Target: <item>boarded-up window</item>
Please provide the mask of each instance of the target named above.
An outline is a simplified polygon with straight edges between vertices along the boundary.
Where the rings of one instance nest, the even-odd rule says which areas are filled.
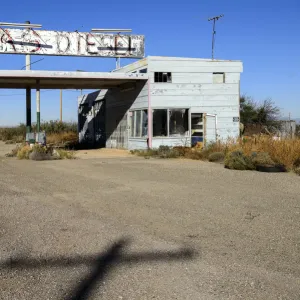
[[[225,73],[213,73],[213,83],[216,84],[225,83]]]

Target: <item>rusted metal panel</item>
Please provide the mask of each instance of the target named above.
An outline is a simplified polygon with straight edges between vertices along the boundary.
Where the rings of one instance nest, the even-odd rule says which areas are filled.
[[[66,56],[84,56],[89,57],[93,56],[98,57],[117,57],[140,58],[144,57],[144,35],[130,35],[108,34],[94,34],[86,32],[79,32],[53,31],[26,29],[6,29],[0,28],[0,53],[5,54],[22,54],[43,55]]]

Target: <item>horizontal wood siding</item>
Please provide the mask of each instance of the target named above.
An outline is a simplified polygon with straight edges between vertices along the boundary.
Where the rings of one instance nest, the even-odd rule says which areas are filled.
[[[147,140],[145,139],[135,139],[137,138],[133,139],[129,138],[128,149],[131,150],[135,150],[135,149],[139,150],[143,150],[148,148],[147,144]]]
[[[159,148],[160,145],[163,145],[171,147],[180,146],[185,146],[189,147],[191,143],[191,141],[190,137],[175,138],[167,137],[161,137],[157,138],[153,137],[152,142],[152,148]]]
[[[218,134],[220,138],[225,139],[229,137],[237,137],[239,134],[239,122],[233,122],[233,117],[239,117],[239,86],[240,74],[243,70],[241,61],[217,61],[194,59],[168,58],[159,57],[148,57],[148,67],[149,79],[151,83],[150,93],[151,97],[151,105],[154,109],[165,108],[190,108],[192,112],[200,112],[212,114],[216,114],[218,121]],[[172,78],[172,83],[154,83],[154,72],[171,72]],[[224,79],[224,83],[213,83],[213,73],[225,73]],[[206,132],[212,138],[215,133]]]

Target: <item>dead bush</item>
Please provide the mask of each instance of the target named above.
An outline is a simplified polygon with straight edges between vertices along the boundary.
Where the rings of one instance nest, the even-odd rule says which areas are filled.
[[[51,160],[51,153],[41,152],[36,151],[32,151],[29,155],[29,159],[31,160],[40,161],[47,160]]]
[[[29,155],[32,151],[32,149],[29,145],[25,145],[18,149],[17,156],[18,159],[29,159]]]

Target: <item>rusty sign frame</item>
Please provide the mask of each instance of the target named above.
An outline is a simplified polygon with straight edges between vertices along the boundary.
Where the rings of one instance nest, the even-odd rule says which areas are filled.
[[[135,58],[142,58],[145,56],[144,43],[144,35],[109,34],[96,34],[87,32],[83,32],[73,31],[75,32],[59,31],[35,30],[31,28],[21,29],[5,29],[0,27],[0,54],[20,54],[41,55],[64,56],[99,57],[107,57],[116,58],[120,57]]]

